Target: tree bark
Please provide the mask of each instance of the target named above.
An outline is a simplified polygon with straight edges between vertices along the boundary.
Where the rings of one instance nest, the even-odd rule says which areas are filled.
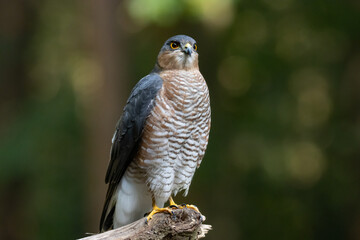
[[[206,218],[192,209],[184,208],[182,209],[174,209],[172,216],[168,213],[156,213],[148,223],[146,223],[146,217],[123,227],[112,230],[102,233],[83,238],[78,240],[143,240],[147,239],[160,240],[174,239],[178,240],[187,239],[197,239],[205,237],[205,234],[211,229],[211,225],[201,224]]]

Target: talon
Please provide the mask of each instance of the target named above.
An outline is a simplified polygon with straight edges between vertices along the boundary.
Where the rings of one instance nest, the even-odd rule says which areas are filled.
[[[166,212],[170,214],[173,220],[176,220],[176,217],[173,210],[176,209],[181,209],[185,208],[192,209],[197,212],[200,213],[199,209],[194,205],[187,204],[183,204],[177,205],[172,198],[171,196],[169,199],[169,201],[170,205],[168,207],[164,208],[160,208],[155,204],[155,200],[153,198],[153,208],[151,212],[144,215],[145,216],[147,216],[146,219],[145,223],[148,224],[148,223],[152,218],[154,214],[161,212]],[[203,217],[201,215],[200,218],[201,222],[203,221]]]
[[[173,215],[173,211],[172,211],[168,208],[160,208],[157,206],[155,205],[157,204],[153,204],[153,208],[152,210],[148,215],[146,219],[146,223],[148,223],[152,218],[154,214],[161,212],[166,212],[172,215]]]
[[[170,204],[169,208],[175,208],[180,209],[187,208],[192,209],[197,212],[200,213],[199,208],[198,210],[197,206],[189,204],[183,204],[185,203],[178,205],[176,204],[172,198],[171,196],[169,199]]]
[[[173,198],[171,197],[170,196],[169,201],[170,205],[169,208],[176,209],[181,209],[182,207],[174,202]]]
[[[199,209],[194,205],[186,204],[186,206],[184,207],[195,210],[196,212],[200,213]]]

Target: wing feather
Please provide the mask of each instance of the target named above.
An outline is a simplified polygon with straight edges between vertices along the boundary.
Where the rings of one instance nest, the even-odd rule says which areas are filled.
[[[124,108],[122,118],[118,121],[113,139],[113,142],[110,154],[110,160],[105,179],[105,182],[109,184],[107,193],[100,222],[100,231],[105,231],[112,228],[112,222],[116,200],[114,194],[121,179],[137,151],[139,143],[146,120],[155,104],[155,99],[158,92],[161,89],[163,81],[157,73],[151,73],[139,81],[133,89],[125,107]]]

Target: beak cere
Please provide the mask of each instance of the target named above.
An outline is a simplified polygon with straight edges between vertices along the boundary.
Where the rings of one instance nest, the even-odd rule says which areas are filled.
[[[190,43],[186,43],[186,44],[183,49],[183,53],[184,51],[187,55],[191,56],[192,51],[192,47]]]

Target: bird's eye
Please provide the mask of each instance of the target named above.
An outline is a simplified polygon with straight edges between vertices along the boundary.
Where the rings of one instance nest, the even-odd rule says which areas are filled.
[[[196,43],[195,45],[194,43],[193,48],[196,52],[198,48],[197,44]]]
[[[170,45],[171,49],[178,49],[180,45],[179,43],[174,41],[173,43],[172,41]]]

